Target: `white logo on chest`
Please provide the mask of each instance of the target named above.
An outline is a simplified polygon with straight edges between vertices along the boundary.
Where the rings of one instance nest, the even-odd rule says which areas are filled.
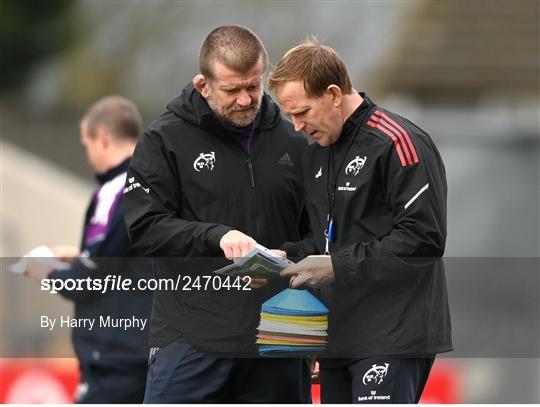
[[[208,153],[200,153],[196,160],[194,161],[193,166],[196,171],[199,172],[204,169],[211,171],[213,171],[215,164],[216,159],[215,158],[215,152],[212,152]]]
[[[345,185],[346,186],[338,186],[338,191],[345,191],[352,192],[356,191],[357,187],[357,186],[352,187],[351,185],[350,187],[350,182],[346,182]]]
[[[363,157],[357,156],[350,162],[349,162],[345,169],[345,173],[346,175],[350,175],[357,176],[359,172],[364,166],[367,159],[367,155]]]

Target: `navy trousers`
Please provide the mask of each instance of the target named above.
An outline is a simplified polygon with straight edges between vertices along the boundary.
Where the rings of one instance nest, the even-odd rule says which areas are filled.
[[[349,365],[337,368],[325,369],[320,369],[321,393],[321,402],[334,404],[341,403],[380,403],[389,404],[394,403],[407,404],[418,403],[428,378],[428,377],[435,358],[409,358],[375,357],[371,358],[361,359]]]
[[[291,403],[311,403],[311,384],[309,360],[300,358],[296,359],[218,358],[207,356],[181,340],[176,340],[164,347],[153,351],[149,361],[149,366],[144,403]]]

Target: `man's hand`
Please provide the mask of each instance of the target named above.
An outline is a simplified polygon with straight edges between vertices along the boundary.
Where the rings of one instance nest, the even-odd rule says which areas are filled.
[[[60,261],[70,263],[72,265],[80,254],[78,248],[71,246],[51,246],[49,248],[56,258]]]
[[[220,241],[220,247],[223,251],[227,259],[237,261],[244,256],[253,248],[256,243],[254,239],[246,235],[239,231],[235,230],[231,230],[222,237]]]
[[[41,283],[41,280],[47,278],[49,273],[55,269],[45,262],[37,260],[31,259],[33,260],[29,260],[25,273],[27,275],[36,282]]]
[[[335,279],[333,268],[330,256],[308,256],[308,257],[296,264],[281,271],[280,275],[293,277],[290,284],[291,288],[297,288],[305,285],[314,288],[331,284]]]

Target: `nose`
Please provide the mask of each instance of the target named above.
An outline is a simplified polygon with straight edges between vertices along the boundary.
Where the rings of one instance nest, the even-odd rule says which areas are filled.
[[[294,126],[295,131],[298,132],[302,130],[305,126],[305,123],[297,118],[296,119],[293,115],[291,118]]]
[[[250,106],[252,101],[251,97],[247,91],[245,90],[241,90],[240,93],[237,98],[236,103],[240,106]]]

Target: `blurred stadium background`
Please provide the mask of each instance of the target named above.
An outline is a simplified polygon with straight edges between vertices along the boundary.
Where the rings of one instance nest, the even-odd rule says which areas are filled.
[[[123,94],[139,105],[147,125],[197,72],[197,55],[201,40],[212,28],[224,24],[244,24],[255,30],[266,45],[272,63],[276,63],[286,50],[310,34],[336,49],[348,65],[356,88],[367,92],[376,102],[413,120],[430,133],[438,145],[446,165],[449,184],[447,270],[456,351],[439,360],[423,402],[480,403],[540,403],[540,271],[539,63],[539,1],[424,1],[242,2],[1,0],[0,5],[0,147],[1,211],[0,402],[70,402],[77,376],[67,329],[52,335],[39,327],[39,315],[44,312],[60,315],[71,311],[71,304],[55,296],[41,294],[33,283],[8,272],[5,265],[39,244],[77,244],[85,206],[93,189],[92,176],[79,143],[78,120],[88,105],[105,94]]]

